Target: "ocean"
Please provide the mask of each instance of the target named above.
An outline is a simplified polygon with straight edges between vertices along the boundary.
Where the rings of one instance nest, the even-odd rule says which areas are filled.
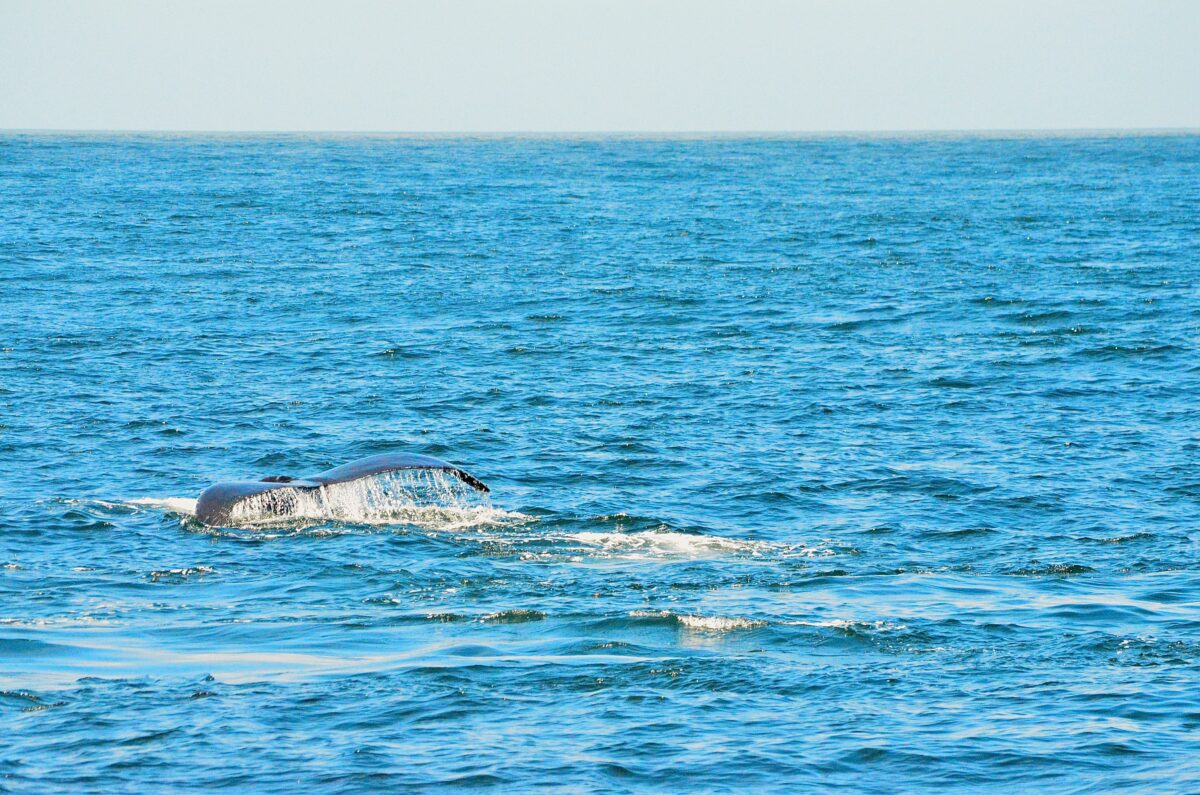
[[[483,790],[576,792],[1017,790],[1200,791],[1200,135],[712,137],[72,135],[0,134],[0,791],[43,792]],[[197,495],[213,481],[308,473],[387,451],[448,459],[492,486],[490,497],[467,497],[432,476],[405,483],[387,512],[355,508],[257,526],[208,528],[192,516]]]

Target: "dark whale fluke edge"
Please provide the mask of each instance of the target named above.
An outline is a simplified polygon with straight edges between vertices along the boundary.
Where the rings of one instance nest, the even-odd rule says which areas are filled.
[[[255,480],[219,482],[205,489],[197,501],[195,518],[207,525],[218,526],[228,522],[236,505],[243,500],[275,490],[283,489],[312,490],[339,483],[344,483],[387,472],[411,469],[439,470],[449,473],[476,490],[485,493],[490,491],[486,485],[465,471],[443,460],[419,454],[399,453],[366,457],[308,477],[270,476]]]

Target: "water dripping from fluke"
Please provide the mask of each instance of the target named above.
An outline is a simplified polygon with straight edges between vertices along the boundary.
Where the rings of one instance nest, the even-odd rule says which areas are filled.
[[[484,524],[506,523],[514,518],[526,518],[492,507],[487,486],[465,471],[437,458],[414,454],[389,454],[369,457],[304,478],[276,475],[253,480],[221,482],[208,487],[196,501],[183,498],[141,499],[130,502],[139,507],[158,508],[211,529],[230,528],[304,527],[317,523],[334,522],[352,524],[410,524],[432,529],[458,529]]]

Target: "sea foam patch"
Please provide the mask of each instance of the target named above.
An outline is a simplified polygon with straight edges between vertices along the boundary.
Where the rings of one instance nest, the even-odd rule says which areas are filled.
[[[183,516],[194,516],[197,502],[196,498],[176,497],[167,497],[165,498],[140,498],[129,500],[127,504],[133,506],[150,509]]]
[[[592,550],[623,557],[640,557],[655,558],[672,557],[689,558],[736,555],[753,555],[771,551],[771,545],[764,542],[734,539],[717,536],[700,535],[668,531],[648,531],[635,533],[607,532],[583,532],[568,534],[566,540],[577,542]]]

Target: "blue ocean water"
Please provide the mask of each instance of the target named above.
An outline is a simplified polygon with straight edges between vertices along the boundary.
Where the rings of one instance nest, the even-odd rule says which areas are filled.
[[[5,135],[0,151],[0,790],[49,791],[484,789],[577,791],[1014,789],[1170,791],[1200,790],[1200,358],[1200,137],[1186,135],[723,139],[106,136]],[[260,527],[207,528],[189,515],[196,495],[215,480],[313,472],[363,456],[395,450],[439,455],[491,485],[491,502],[452,500],[383,517],[354,513]]]

